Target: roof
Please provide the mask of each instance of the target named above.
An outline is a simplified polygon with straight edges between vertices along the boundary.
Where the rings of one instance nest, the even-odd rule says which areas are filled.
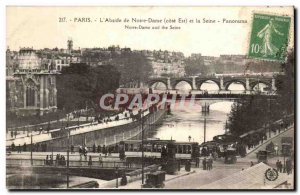
[[[206,185],[201,186],[202,189],[272,189],[287,181],[287,174],[285,173],[279,173],[279,175],[277,179],[273,181],[269,181],[265,176],[265,172],[271,167],[261,162],[261,163],[255,165],[247,169],[243,170],[224,178],[208,184]]]

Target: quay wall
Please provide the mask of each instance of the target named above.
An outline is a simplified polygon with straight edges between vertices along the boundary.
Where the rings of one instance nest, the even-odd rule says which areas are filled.
[[[130,123],[118,126],[107,128],[97,130],[73,135],[70,135],[69,140],[69,146],[72,145],[75,147],[75,152],[79,146],[86,146],[90,149],[94,144],[103,146],[104,145],[108,146],[113,145],[120,142],[120,141],[132,139],[138,139],[140,134],[142,131],[142,124],[140,120],[134,121]],[[143,117],[144,118],[144,122],[143,126],[145,135],[147,135],[147,131],[152,128],[156,126],[164,117],[167,111],[160,109]],[[43,142],[39,142],[39,144],[47,144],[47,151],[66,151],[68,144],[68,140],[67,135],[63,137],[57,138]]]

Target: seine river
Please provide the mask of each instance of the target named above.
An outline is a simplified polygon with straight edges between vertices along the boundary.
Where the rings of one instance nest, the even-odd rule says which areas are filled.
[[[162,126],[157,127],[152,137],[163,139],[171,139],[178,141],[189,141],[189,136],[191,137],[191,141],[195,141],[201,143],[204,141],[204,116],[206,119],[206,141],[212,140],[214,136],[226,133],[225,132],[225,125],[233,103],[231,102],[221,102],[210,105],[210,112],[206,116],[202,113],[201,108],[197,109],[193,109],[187,108],[179,110],[173,110],[171,114],[166,116],[161,125]],[[212,82],[206,82],[201,86],[201,90],[207,90],[208,93],[212,93],[218,90],[218,86]],[[177,93],[188,93],[191,88],[190,85],[184,82],[182,82],[177,85],[176,89],[180,92]],[[229,86],[229,90],[233,93],[238,93],[245,89],[242,84],[234,83]],[[155,86],[158,89],[164,89],[164,84],[159,84]],[[262,86],[258,86],[262,91],[263,85]]]

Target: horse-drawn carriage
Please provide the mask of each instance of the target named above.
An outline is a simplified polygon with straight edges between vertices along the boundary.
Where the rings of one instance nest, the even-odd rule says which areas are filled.
[[[157,172],[150,173],[146,175],[146,182],[143,186],[143,188],[163,188],[164,186],[165,176],[165,172],[163,171],[155,171]]]

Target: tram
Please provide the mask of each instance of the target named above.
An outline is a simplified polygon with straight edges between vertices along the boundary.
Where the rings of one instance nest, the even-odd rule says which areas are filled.
[[[199,146],[198,142],[177,142],[174,140],[168,140],[152,139],[148,140],[148,139],[143,141],[144,155],[144,156],[148,157],[163,158],[167,157],[167,156],[169,152],[168,144],[171,144],[175,146],[175,158],[185,160],[183,159],[188,160],[193,159],[199,156]],[[120,142],[119,146],[119,150],[121,149],[125,151],[125,155],[128,157],[141,157],[142,155],[142,141],[140,140],[128,140]]]

